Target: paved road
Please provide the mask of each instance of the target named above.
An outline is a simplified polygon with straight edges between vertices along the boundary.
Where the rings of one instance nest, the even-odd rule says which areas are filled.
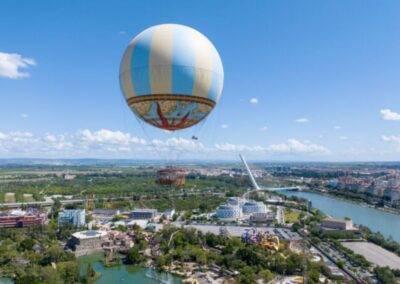
[[[260,232],[266,232],[272,234],[278,235],[281,239],[294,240],[299,240],[303,238],[297,233],[293,232],[289,229],[283,228],[267,227],[241,226],[229,225],[225,226],[221,225],[205,224],[187,224],[187,225],[180,221],[171,223],[171,224],[177,227],[194,228],[205,233],[209,232],[215,234],[220,234],[220,228],[226,228],[228,232],[231,236],[235,236],[240,237],[247,230],[251,230],[255,228]],[[163,228],[163,224],[155,224],[156,230],[160,230]]]
[[[46,198],[45,199],[46,201],[25,202],[9,203],[0,203],[0,207],[7,208],[16,208],[34,206],[52,206],[54,202],[52,199]],[[82,199],[60,200],[61,204],[82,204],[86,202],[86,200],[96,202],[104,200],[132,200],[132,196],[124,196],[126,197],[105,198],[83,199]]]
[[[277,206],[277,210],[276,217],[278,223],[280,224],[284,224],[284,215],[282,206]]]
[[[243,195],[242,198],[246,198],[247,199],[249,194],[253,192],[260,191],[273,191],[290,190],[300,190],[303,188],[301,187],[286,187],[274,188],[270,188],[262,187],[264,188],[250,190],[246,191]]]

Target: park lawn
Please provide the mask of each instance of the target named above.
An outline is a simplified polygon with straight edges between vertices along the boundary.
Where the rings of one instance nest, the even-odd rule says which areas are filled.
[[[301,213],[300,211],[292,210],[285,208],[284,211],[284,219],[285,223],[293,223],[299,220],[299,217]]]
[[[25,202],[33,202],[36,200],[34,199],[32,194],[23,194],[24,203]]]
[[[16,198],[14,193],[5,193],[4,196],[4,202],[7,203],[12,203],[16,202]]]

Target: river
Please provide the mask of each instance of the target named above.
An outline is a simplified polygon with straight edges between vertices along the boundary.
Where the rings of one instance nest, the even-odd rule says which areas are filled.
[[[177,276],[167,273],[161,273],[149,268],[147,268],[129,265],[122,265],[109,268],[104,267],[101,262],[102,254],[97,254],[93,255],[80,257],[78,259],[81,269],[81,273],[85,272],[88,263],[91,263],[96,272],[98,272],[101,274],[101,278],[96,281],[95,284],[104,284],[117,283],[124,284],[133,283],[154,284],[158,283],[173,284],[181,284],[181,278]]]
[[[367,226],[372,230],[381,232],[386,237],[391,236],[395,241],[400,242],[400,215],[386,212],[352,202],[339,199],[326,195],[301,191],[279,191],[288,196],[296,196],[308,199],[312,202],[312,206],[335,218],[341,218],[348,217],[352,219],[354,224],[361,224]]]

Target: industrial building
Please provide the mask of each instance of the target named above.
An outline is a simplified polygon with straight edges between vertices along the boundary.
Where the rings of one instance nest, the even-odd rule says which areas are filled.
[[[115,215],[119,215],[120,214],[120,210],[116,209],[117,210],[109,209],[94,209],[93,212],[93,214],[98,215],[109,217],[111,217]]]
[[[85,209],[75,209],[71,210],[63,210],[65,211],[59,213],[58,220],[59,227],[60,226],[68,224],[72,225],[76,227],[80,227],[85,226],[86,223],[85,218]]]
[[[250,216],[250,222],[253,223],[258,223],[271,224],[274,222],[275,218],[275,214],[272,212],[257,212],[259,213],[255,213]]]
[[[267,212],[267,208],[265,204],[262,202],[250,201],[248,201],[242,206],[243,214],[248,214],[261,213],[265,213]]]
[[[88,255],[93,253],[102,251],[102,244],[108,239],[106,231],[94,230],[90,230],[88,231],[83,231],[74,233],[71,238],[68,242],[68,246],[73,250],[76,256]]]
[[[355,228],[353,226],[352,220],[341,220],[332,218],[328,218],[321,221],[321,228],[327,230],[335,230],[344,231],[355,230]]]
[[[40,225],[44,223],[46,219],[46,213],[38,211],[39,210],[30,208],[25,211],[21,210],[16,210],[4,211],[0,212],[0,228],[9,228],[18,227],[16,228]]]
[[[226,203],[229,205],[235,206],[239,206],[241,207],[245,204],[246,200],[244,198],[236,197],[230,197],[227,201]]]
[[[229,220],[231,221],[240,218],[245,214],[249,217],[248,215],[253,215],[259,213],[268,213],[267,206],[262,202],[257,202],[253,200],[247,200],[242,198],[236,197],[230,197],[226,202],[226,203],[219,206],[216,211],[215,217],[225,220]],[[269,221],[270,215],[256,215],[253,219],[257,221],[261,221],[261,218],[265,222]]]
[[[242,211],[240,207],[232,205],[225,204],[218,207],[216,213],[216,217],[225,220],[235,220],[241,217],[242,217]]]
[[[155,209],[136,209],[129,213],[129,218],[132,219],[153,219],[157,214],[157,210]]]

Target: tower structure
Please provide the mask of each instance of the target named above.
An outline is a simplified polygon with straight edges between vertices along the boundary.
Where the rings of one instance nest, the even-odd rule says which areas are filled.
[[[261,189],[257,183],[247,163],[244,156],[241,154],[239,154],[240,158],[242,161],[245,167],[248,174],[249,174],[250,180],[254,189],[259,190]]]

